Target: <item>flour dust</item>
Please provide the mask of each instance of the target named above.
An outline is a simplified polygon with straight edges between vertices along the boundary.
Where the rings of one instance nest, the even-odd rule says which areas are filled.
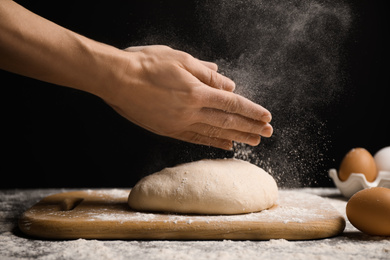
[[[335,160],[329,152],[332,148],[332,130],[328,125],[337,115],[337,110],[346,91],[345,87],[349,82],[349,75],[346,71],[346,42],[349,38],[353,20],[352,7],[344,1],[328,0],[295,0],[291,1],[277,0],[194,0],[196,4],[194,9],[196,20],[191,28],[159,27],[162,31],[154,31],[141,41],[133,44],[167,44],[174,48],[188,52],[201,59],[213,60],[218,64],[220,72],[236,81],[236,92],[265,107],[272,113],[274,133],[271,138],[263,138],[259,147],[252,147],[238,143],[234,145],[234,157],[246,160],[258,165],[269,171],[282,187],[316,186],[323,180],[330,180],[327,176],[327,167],[333,164]],[[191,149],[190,155],[184,156],[183,162],[195,156],[196,150]]]
[[[241,144],[234,144],[234,157],[250,161],[262,167],[273,175],[280,186],[296,187],[316,184],[316,172],[331,159],[326,152],[331,145],[330,131],[327,127],[327,120],[332,117],[333,107],[339,101],[347,76],[343,73],[344,43],[348,36],[351,20],[350,7],[341,1],[316,1],[310,0],[284,1],[244,0],[236,1],[226,0],[209,1],[200,7],[205,29],[205,40],[212,36],[221,58],[217,62],[221,72],[234,80],[237,86],[236,92],[260,104],[270,110],[273,116],[272,124],[275,132],[271,138],[263,138],[259,147],[254,148]]]

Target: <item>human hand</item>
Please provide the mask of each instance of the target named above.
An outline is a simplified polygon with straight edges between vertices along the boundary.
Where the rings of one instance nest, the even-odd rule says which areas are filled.
[[[32,13],[13,1],[3,1],[0,7],[0,30],[2,37],[0,44],[0,68],[19,74],[59,85],[70,87],[91,93],[102,98],[124,117],[136,124],[158,134],[194,143],[213,146],[224,149],[232,149],[232,140],[256,146],[260,141],[260,135],[269,137],[272,133],[271,114],[266,109],[233,92],[235,86],[234,82],[218,73],[216,64],[199,60],[186,53],[163,46],[136,47],[123,50],[92,40],[68,30]]]
[[[232,141],[242,142],[253,146],[260,144],[260,135],[267,137],[272,135],[273,130],[270,124],[271,116],[270,112],[261,106],[233,92],[235,85],[233,81],[218,73],[216,64],[199,60],[184,52],[174,50],[166,46],[129,47],[124,53],[127,57],[127,65],[123,68],[118,68],[120,75],[114,83],[114,89],[104,100],[120,114],[132,122],[157,134],[193,143],[211,146],[228,150],[232,148]]]

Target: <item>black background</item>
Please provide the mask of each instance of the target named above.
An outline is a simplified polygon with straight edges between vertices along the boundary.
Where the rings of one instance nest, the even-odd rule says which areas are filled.
[[[100,99],[87,93],[42,82],[0,70],[2,104],[1,115],[1,146],[0,166],[2,177],[0,188],[51,187],[131,187],[139,178],[165,167],[184,162],[207,158],[231,157],[233,153],[207,147],[189,144],[152,134],[132,124],[118,115]],[[328,128],[332,130],[331,145],[327,152],[327,160],[314,171],[316,181],[301,184],[315,186],[333,186],[327,175],[327,170],[333,167],[337,168],[343,156],[353,147],[364,147],[372,153],[390,144],[388,78],[387,55],[388,31],[384,2],[363,0],[349,3],[353,13],[353,24],[346,43],[346,61],[344,65],[349,77],[346,94],[338,107],[330,110],[338,116],[329,114]],[[86,4],[78,1],[18,1],[24,6],[34,12],[65,27],[91,38],[121,48],[131,45],[164,44],[187,51],[201,59],[213,60],[229,57],[224,43],[203,34],[204,24],[200,22],[196,7],[198,2],[186,1],[96,1]]]

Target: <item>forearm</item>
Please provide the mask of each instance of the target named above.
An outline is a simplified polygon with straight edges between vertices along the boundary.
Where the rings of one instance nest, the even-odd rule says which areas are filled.
[[[115,48],[92,40],[75,33],[32,13],[14,2],[6,0],[0,0],[0,58],[0,68],[16,73],[37,79],[90,92],[99,96],[105,95],[103,94],[109,90],[103,88],[104,82],[112,76],[110,74],[116,73],[114,68],[108,65],[115,63],[118,64],[119,50]]]
[[[194,143],[209,145],[230,150],[233,140],[256,146],[260,141],[260,135],[267,136],[272,135],[271,114],[266,109],[234,93],[234,82],[218,73],[216,64],[203,62],[186,53],[175,50],[165,46],[154,46],[121,50],[92,40],[77,34],[34,14],[10,0],[0,0],[0,68],[37,79],[89,92],[100,97],[127,119],[155,133]]]

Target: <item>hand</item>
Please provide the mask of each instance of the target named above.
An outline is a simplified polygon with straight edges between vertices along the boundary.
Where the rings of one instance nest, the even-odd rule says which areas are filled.
[[[234,82],[218,73],[216,64],[199,60],[186,53],[163,46],[149,46],[147,47],[135,47],[126,49],[128,57],[128,63],[119,82],[116,82],[116,91],[105,101],[110,105],[120,114],[134,123],[157,134],[193,143],[207,145],[228,150],[232,148],[232,141],[242,142],[251,145],[258,145],[260,141],[260,135],[268,137],[272,135],[271,113],[261,106],[254,103],[243,97],[233,93],[235,86]]]
[[[123,50],[94,41],[55,24],[31,12],[11,0],[0,3],[0,58],[0,68],[29,77],[89,92],[102,98],[125,118],[155,133],[194,143],[208,145],[231,150],[233,140],[253,145],[260,143],[260,135],[269,137],[272,133],[271,115],[266,109],[232,92],[235,86],[234,82],[218,73],[216,64],[199,60],[186,53],[174,50],[165,46],[136,47]]]

